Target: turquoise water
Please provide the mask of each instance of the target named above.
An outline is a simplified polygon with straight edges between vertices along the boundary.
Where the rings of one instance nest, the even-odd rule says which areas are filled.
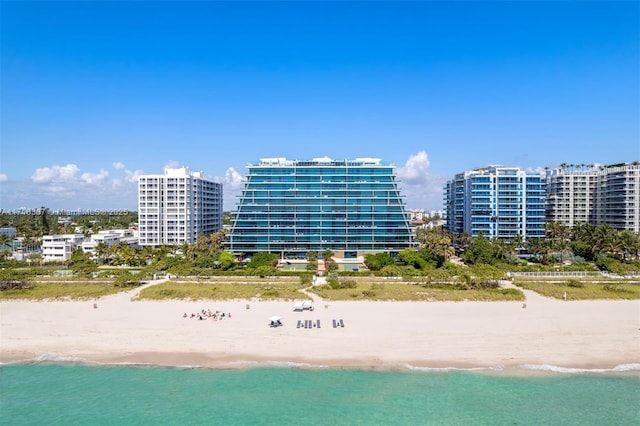
[[[598,374],[555,374],[542,377],[522,377],[457,371],[439,372],[427,371],[386,372],[359,370],[283,368],[257,368],[225,370],[127,366],[97,366],[36,363],[32,364],[6,364],[0,367],[0,423],[10,425],[217,425],[427,425],[640,425],[640,378],[636,375]]]

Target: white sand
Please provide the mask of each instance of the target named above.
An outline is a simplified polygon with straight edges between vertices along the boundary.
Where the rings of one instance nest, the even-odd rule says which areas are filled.
[[[293,302],[203,301],[130,301],[131,294],[119,294],[97,300],[98,308],[93,308],[94,301],[70,302],[46,302],[8,301],[0,302],[0,362],[34,359],[38,357],[73,357],[102,362],[122,362],[223,367],[241,367],[256,362],[287,362],[346,367],[397,368],[407,364],[422,367],[516,367],[528,364],[581,368],[610,368],[622,364],[640,363],[640,301],[556,301],[527,291],[527,308],[516,302],[315,302],[315,311],[292,312]],[[219,321],[182,318],[183,313],[197,312],[203,308],[232,313],[232,318]],[[299,319],[320,320],[321,328],[295,328]],[[284,327],[268,328],[268,317],[281,315]],[[332,328],[332,319],[343,319],[345,328]]]

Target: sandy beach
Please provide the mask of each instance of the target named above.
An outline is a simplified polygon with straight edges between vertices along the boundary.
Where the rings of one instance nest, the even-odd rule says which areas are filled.
[[[640,363],[640,301],[557,301],[526,290],[526,309],[521,302],[339,302],[315,300],[315,311],[294,312],[292,301],[263,302],[246,301],[131,301],[132,292],[105,297],[97,300],[45,302],[1,301],[0,361],[8,362],[38,359],[95,361],[109,363],[145,363],[163,365],[233,368],[265,363],[290,363],[319,366],[393,369],[408,367],[520,367],[526,365],[550,365],[569,368],[608,369],[619,365]],[[230,313],[232,317],[221,320],[189,318],[202,309]],[[297,328],[298,320],[320,321],[320,327]],[[268,327],[270,316],[281,316],[284,326],[275,328]],[[333,320],[343,319],[344,327],[333,328]]]

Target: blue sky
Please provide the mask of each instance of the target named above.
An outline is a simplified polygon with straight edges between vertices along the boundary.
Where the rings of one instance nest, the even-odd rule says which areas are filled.
[[[396,165],[408,208],[440,209],[443,183],[457,172],[494,163],[533,169],[562,164],[607,164],[640,160],[640,6],[639,2],[265,2],[68,2],[1,1],[0,20],[0,209],[46,206],[55,209],[136,208],[136,175],[161,173],[166,165],[178,165],[201,171],[225,184],[225,210],[234,210],[246,164],[268,156],[293,159],[377,157]]]

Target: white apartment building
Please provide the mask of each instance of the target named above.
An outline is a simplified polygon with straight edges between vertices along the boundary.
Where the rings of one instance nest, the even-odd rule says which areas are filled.
[[[192,172],[186,167],[176,169],[168,168],[164,170],[164,174],[140,176],[138,184],[139,243],[141,246],[176,245],[195,242],[200,234],[208,235],[216,232],[222,228],[222,208],[223,192],[222,185],[209,179],[201,172]]]
[[[123,242],[133,247],[138,245],[138,238],[136,235],[136,231],[129,229],[114,229],[110,230],[103,230],[91,235],[88,240],[82,241],[82,248],[84,252],[95,256],[95,249],[98,244],[102,242],[108,247],[119,244]]]
[[[594,206],[595,192],[597,178],[596,173],[592,170],[580,170],[568,171],[562,168],[552,170],[548,173],[546,178],[547,186],[546,206],[545,207],[547,220],[558,222],[571,227],[578,223],[595,223],[595,210]]]
[[[633,232],[640,232],[640,165],[636,163],[607,166],[599,166],[574,170],[565,168],[558,168],[547,173],[547,198],[546,213],[548,221],[557,221],[568,226],[573,226],[578,223],[590,223],[596,225],[607,224],[618,230],[629,230]]]
[[[70,259],[73,252],[79,247],[80,247],[84,239],[84,234],[61,234],[59,235],[44,235],[42,245],[42,259],[44,262],[59,261],[65,261]]]

